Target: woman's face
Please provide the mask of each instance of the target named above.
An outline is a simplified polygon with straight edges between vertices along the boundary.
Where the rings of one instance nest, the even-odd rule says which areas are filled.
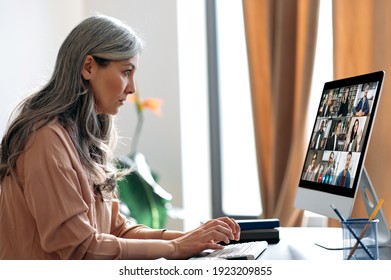
[[[354,124],[354,129],[353,127],[354,132],[357,132],[359,124],[360,123],[356,120]]]
[[[344,96],[346,101],[347,96],[348,98],[349,93],[349,89],[347,88],[345,91],[345,95]]]
[[[334,160],[334,154],[332,151],[329,156],[329,163],[332,164],[333,164]]]
[[[120,106],[122,106],[128,94],[133,94],[135,91],[135,86],[134,75],[138,65],[139,56],[137,55],[129,59],[114,61],[110,61],[108,65],[102,66],[97,63],[92,56],[87,56],[82,73],[84,79],[88,80],[95,98],[97,114],[106,114],[117,115]]]

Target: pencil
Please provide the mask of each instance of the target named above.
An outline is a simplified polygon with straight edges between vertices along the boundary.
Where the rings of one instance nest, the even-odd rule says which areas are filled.
[[[378,212],[384,200],[385,199],[380,199],[378,203],[374,209],[371,215],[368,220],[368,222],[372,221],[374,219]],[[347,259],[349,260],[352,256],[356,250],[359,244],[359,242],[357,241],[351,250],[349,254]],[[369,222],[364,228],[362,232],[359,237],[360,241],[364,236],[369,227]]]
[[[349,223],[346,223],[346,226],[347,228],[357,241],[362,247],[371,259],[374,259],[373,255],[369,251],[368,249],[362,242],[350,226]],[[344,218],[336,207],[332,204],[331,203],[331,207],[340,219],[342,222],[346,222],[345,218]]]

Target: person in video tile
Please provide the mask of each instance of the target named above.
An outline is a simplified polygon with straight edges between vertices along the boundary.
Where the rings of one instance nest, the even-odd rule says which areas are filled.
[[[323,139],[325,135],[325,131],[324,129],[325,125],[325,121],[321,121],[319,128],[320,129],[316,132],[311,144],[311,148],[314,149],[319,149],[323,146],[321,144]]]
[[[339,117],[344,117],[348,115],[349,99],[349,89],[350,88],[346,87],[344,93],[344,94],[341,99],[340,106],[337,115]]]
[[[312,158],[311,157],[311,162],[308,167],[304,175],[303,179],[306,180],[311,181],[315,181],[316,176],[319,170],[320,166],[316,161],[317,159],[317,152],[314,152]]]
[[[319,111],[318,116],[323,117],[329,117],[333,111],[333,104],[332,100],[333,94],[333,90],[330,90],[326,96],[325,95],[325,100],[322,106]]]
[[[346,141],[345,146],[345,151],[357,151],[357,146],[360,139],[361,141],[361,136],[359,137],[360,134],[358,130],[360,123],[359,118],[355,119],[354,124],[349,137],[348,141]]]
[[[342,125],[342,121],[340,120],[336,123],[335,129],[331,136],[327,138],[327,142],[325,146],[325,150],[338,150],[338,143],[340,131]]]
[[[346,159],[345,166],[344,170],[340,172],[338,176],[337,175],[336,184],[338,186],[345,187],[349,188],[350,186],[351,178],[349,170],[350,165],[352,156],[352,152],[349,152],[347,155]]]
[[[334,170],[334,152],[332,152],[329,154],[329,158],[326,167],[322,170],[325,170],[324,173],[321,173],[318,178],[318,182],[327,184],[331,184],[332,180],[333,180]]]
[[[370,88],[369,84],[366,84],[365,88],[364,95],[359,101],[355,107],[353,108],[353,112],[355,116],[364,116],[368,114],[369,112],[369,107],[368,96],[369,86]]]

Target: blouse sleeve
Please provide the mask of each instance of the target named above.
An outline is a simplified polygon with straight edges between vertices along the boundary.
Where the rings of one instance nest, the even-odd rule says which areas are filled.
[[[132,240],[126,238],[160,238],[163,231],[157,231],[141,226],[133,225],[118,212],[118,203],[113,203],[111,227],[112,233],[98,233],[96,226],[88,217],[89,205],[83,198],[83,190],[79,180],[78,175],[73,166],[74,162],[72,158],[72,145],[57,132],[51,129],[43,128],[28,143],[21,161],[21,170],[26,201],[37,226],[36,230],[42,247],[48,254],[57,254],[60,259],[142,259],[151,258],[150,249],[154,243],[141,240]]]

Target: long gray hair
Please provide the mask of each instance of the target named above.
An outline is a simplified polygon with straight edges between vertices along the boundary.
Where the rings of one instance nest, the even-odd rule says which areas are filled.
[[[2,140],[0,150],[0,183],[7,175],[14,175],[14,170],[18,156],[22,153],[28,139],[36,130],[53,121],[59,121],[70,135],[91,182],[98,191],[107,190],[112,191],[115,186],[116,173],[111,164],[113,159],[112,151],[116,141],[116,132],[113,126],[112,116],[104,114],[100,115],[96,114],[94,97],[87,81],[83,79],[81,73],[83,64],[87,55],[91,55],[101,62],[104,61],[129,59],[139,53],[144,44],[132,29],[116,19],[102,15],[98,15],[87,18],[74,28],[65,40],[59,50],[53,74],[48,83],[39,91],[23,100],[17,107],[12,114],[8,128]]]

